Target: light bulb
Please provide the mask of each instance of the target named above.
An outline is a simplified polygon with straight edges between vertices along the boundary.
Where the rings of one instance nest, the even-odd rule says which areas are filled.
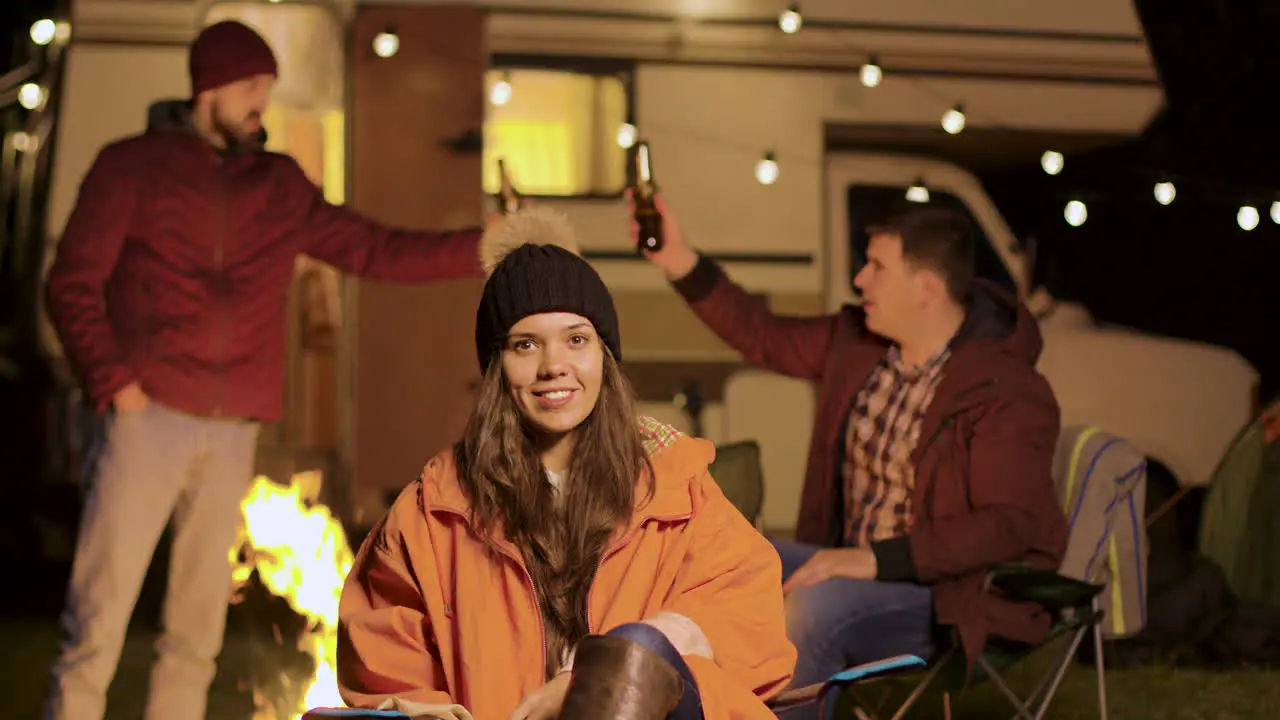
[[[941,122],[943,129],[950,134],[958,134],[964,130],[966,123],[966,118],[961,105],[958,105],[948,110],[943,114]]]
[[[859,73],[860,82],[867,88],[876,88],[882,81],[883,77],[883,73],[882,69],[879,65],[876,58],[873,55],[866,63],[861,66]]]
[[[1041,160],[1041,166],[1045,173],[1051,175],[1057,175],[1064,169],[1064,156],[1059,152],[1050,150],[1043,153]]]
[[[392,28],[388,30],[378,33],[373,40],[373,49],[376,55],[381,58],[389,58],[395,55],[398,51],[400,45],[400,41],[397,33]]]
[[[58,27],[56,23],[51,19],[46,18],[38,20],[31,25],[30,30],[30,36],[32,41],[39,46],[45,46],[52,42],[57,34]]]
[[[493,85],[490,91],[490,100],[493,105],[498,106],[504,106],[511,100],[513,93],[513,89],[510,80],[509,74],[504,73],[500,80]]]
[[[32,152],[38,148],[38,141],[35,137],[23,131],[19,131],[12,134],[13,146],[19,152]]]
[[[1077,200],[1073,200],[1067,203],[1064,212],[1064,217],[1067,223],[1073,227],[1079,227],[1085,223],[1088,215],[1086,205],[1081,201]]]
[[[756,179],[762,184],[766,185],[770,185],[776,182],[779,176],[779,168],[772,152],[766,152],[762,159],[757,164],[755,170]]]
[[[1270,207],[1270,217],[1274,224],[1280,224],[1280,201],[1273,201]]]
[[[1237,214],[1237,222],[1240,228],[1246,231],[1251,231],[1256,228],[1259,222],[1259,214],[1256,208],[1252,206],[1247,205],[1241,207]]]
[[[907,201],[917,203],[928,203],[930,200],[930,194],[922,179],[920,179],[907,189],[905,196]]]
[[[802,25],[802,17],[797,4],[793,3],[779,15],[778,23],[781,30],[785,33],[792,34],[798,31]]]
[[[18,94],[18,101],[26,110],[33,110],[39,107],[42,103],[44,99],[44,91],[40,86],[33,83],[26,83],[20,87]]]
[[[635,125],[628,123],[623,123],[618,130],[616,138],[617,144],[624,149],[631,148],[637,140],[638,136],[638,131]]]
[[[1155,184],[1153,192],[1155,198],[1158,203],[1166,206],[1173,202],[1176,197],[1176,189],[1173,183],[1169,181],[1163,181]]]

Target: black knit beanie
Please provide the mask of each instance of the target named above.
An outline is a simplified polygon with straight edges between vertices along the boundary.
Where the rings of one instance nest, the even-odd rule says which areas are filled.
[[[571,229],[563,217],[538,205],[512,214],[486,233],[480,249],[486,266],[492,268],[477,311],[475,335],[477,354],[481,372],[486,370],[497,349],[502,347],[512,326],[529,315],[552,312],[568,312],[583,316],[592,322],[597,333],[617,361],[622,359],[619,325],[611,294],[593,267],[567,246],[576,248]]]

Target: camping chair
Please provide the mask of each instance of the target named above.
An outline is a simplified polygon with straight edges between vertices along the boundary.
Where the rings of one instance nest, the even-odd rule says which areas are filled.
[[[764,484],[760,450],[758,443],[752,439],[717,446],[715,459],[708,470],[729,501],[751,522],[759,529],[762,515]]]
[[[1015,708],[1017,719],[1039,720],[1043,718],[1081,642],[1092,631],[1099,650],[1101,639],[1098,629],[1103,613],[1095,601],[1104,586],[1087,583],[1055,573],[1018,564],[1010,564],[996,569],[988,576],[988,588],[1011,598],[1044,604],[1056,618],[1050,632],[1042,644],[1034,645],[990,639],[969,678],[965,656],[954,634],[950,643],[931,664],[916,656],[906,655],[866,664],[837,673],[821,684],[786,691],[772,701],[769,706],[777,712],[816,702],[823,706],[835,695],[846,692],[852,696],[855,716],[860,720],[879,719],[877,704],[869,700],[867,690],[879,679],[905,678],[907,672],[924,675],[891,717],[895,720],[905,717],[927,689],[932,687],[944,690],[945,717],[949,718],[950,695],[974,684],[990,679]],[[1065,636],[1070,637],[1069,646],[1025,699],[1019,697],[1002,677],[1003,672],[1043,646]],[[1100,717],[1107,719],[1102,664],[1098,665]]]
[[[1146,548],[1144,513],[1146,457],[1127,441],[1094,427],[1073,426],[1062,429],[1055,453],[1053,476],[1070,528],[1067,552],[1058,573],[1012,564],[996,568],[988,578],[988,587],[1009,597],[1043,604],[1056,619],[1047,638],[1037,646],[992,639],[976,663],[970,684],[990,679],[1018,710],[1017,718],[1042,718],[1086,635],[1093,635],[1100,718],[1107,718],[1103,636],[1120,637],[1139,631],[1145,624]],[[859,719],[877,717],[866,698],[873,681],[902,675],[909,663],[852,676],[846,670],[818,686],[788,691],[778,699],[788,707],[804,701],[813,702],[831,692],[851,692]],[[948,703],[950,694],[966,687],[965,658],[954,636],[892,718],[902,718],[928,687],[941,688]],[[1067,648],[1024,701],[1006,683],[1000,674],[1040,647],[1068,636]]]

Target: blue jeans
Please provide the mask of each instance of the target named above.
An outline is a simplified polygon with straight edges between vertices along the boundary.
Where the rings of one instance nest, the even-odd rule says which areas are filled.
[[[668,716],[668,720],[702,720],[703,716],[700,695],[692,673],[680,654],[662,632],[651,626],[640,623],[629,623],[617,627],[607,633],[608,636],[624,638],[641,645],[657,655],[675,668],[682,680],[683,690],[681,698],[675,710]]]
[[[917,584],[833,578],[814,585],[792,591],[785,601],[788,638],[797,646],[798,658],[792,687],[801,687],[819,683],[847,667],[900,654],[914,654],[928,660],[934,651],[933,634],[934,630],[931,588]],[[784,581],[822,548],[784,540],[772,540],[781,560]],[[779,714],[785,720],[807,720],[818,717],[818,706],[807,706]]]

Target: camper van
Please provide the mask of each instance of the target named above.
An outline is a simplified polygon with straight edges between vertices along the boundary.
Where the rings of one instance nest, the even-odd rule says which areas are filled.
[[[765,526],[784,531],[794,525],[814,403],[810,385],[749,368],[696,320],[658,273],[629,247],[623,202],[627,147],[642,138],[652,147],[655,181],[695,246],[720,260],[734,279],[784,313],[817,314],[859,301],[850,282],[863,260],[856,238],[863,218],[908,195],[968,213],[981,232],[980,274],[1017,292],[1039,316],[1046,347],[1039,365],[1059,396],[1064,424],[1096,424],[1131,440],[1187,484],[1202,484],[1256,404],[1258,372],[1232,350],[1099,325],[1083,307],[1057,301],[1032,283],[1027,252],[971,169],[940,147],[986,131],[989,154],[1009,138],[1042,137],[1047,150],[1061,150],[1137,135],[1162,104],[1162,94],[1130,3],[1100,0],[1050,7],[985,0],[961,4],[807,1],[792,9],[783,1],[501,0],[483,3],[231,2],[76,1],[59,98],[47,225],[51,256],[85,172],[102,144],[143,129],[149,102],[187,94],[185,46],[203,24],[234,17],[259,29],[280,55],[282,77],[269,118],[270,150],[292,154],[330,198],[391,224],[443,227],[475,223],[497,188],[500,156],[521,193],[566,211],[580,230],[584,251],[616,294],[627,352],[626,367],[647,412],[720,442],[754,438],[764,450]],[[344,514],[355,523],[371,522],[428,457],[455,437],[471,401],[476,371],[467,338],[479,282],[425,288],[387,287],[338,276],[330,268],[301,260],[293,293],[287,418],[263,438],[263,457],[320,457],[340,483]]]

